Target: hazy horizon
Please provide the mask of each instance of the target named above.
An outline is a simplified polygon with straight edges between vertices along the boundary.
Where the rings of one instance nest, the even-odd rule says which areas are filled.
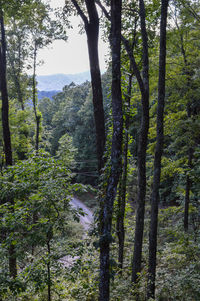
[[[90,70],[88,53],[87,40],[86,33],[79,34],[80,29],[79,25],[81,22],[81,18],[76,16],[75,18],[73,15],[70,19],[73,28],[67,30],[68,41],[57,40],[53,42],[50,46],[40,50],[38,54],[38,61],[45,61],[41,66],[37,66],[37,75],[42,76],[54,74],[75,74],[79,73],[86,72]],[[106,70],[106,62],[105,57],[108,50],[108,45],[101,38],[101,33],[100,31],[99,40],[99,60],[101,71]],[[63,7],[64,3],[64,0],[51,0],[50,5],[54,8],[59,7]]]

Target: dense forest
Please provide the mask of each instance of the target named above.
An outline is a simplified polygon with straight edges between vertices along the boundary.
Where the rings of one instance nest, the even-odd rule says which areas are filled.
[[[65,0],[65,7],[54,10],[44,0],[0,0],[0,96],[1,100],[0,137],[0,301],[66,301],[131,301],[157,300],[162,301],[200,301],[200,56],[200,0],[136,0]],[[49,98],[40,93],[37,82],[38,52],[58,39],[67,41],[68,31],[72,26],[70,17],[75,15],[79,19],[81,32],[87,36],[91,80],[80,84],[66,82],[62,90]],[[110,44],[106,71],[102,76],[99,64],[98,42],[101,37]],[[89,229],[81,220],[87,213],[84,208],[72,205],[73,198],[79,199],[94,213]],[[99,33],[101,27],[103,38]]]

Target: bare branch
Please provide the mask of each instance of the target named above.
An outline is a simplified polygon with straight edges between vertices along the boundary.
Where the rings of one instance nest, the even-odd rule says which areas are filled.
[[[136,76],[140,89],[140,90],[143,95],[144,88],[144,84],[139,70],[133,54],[133,45],[131,46],[128,40],[122,35],[121,34],[121,39],[123,43],[129,57],[134,74]],[[101,8],[104,14],[109,21],[111,20],[111,17],[106,9],[102,4],[100,1],[101,0],[96,0],[97,5]]]
[[[101,0],[97,0],[94,2],[96,2],[99,7],[100,7],[104,14],[106,18],[110,21],[111,21],[111,17],[109,13],[106,9],[102,4],[100,1]]]
[[[121,38],[125,48],[129,57],[133,72],[136,77],[140,88],[141,94],[143,94],[144,88],[144,84],[139,70],[133,54],[132,48],[128,40],[122,35]]]
[[[87,18],[83,11],[79,5],[76,0],[71,0],[78,13],[82,19],[86,27],[88,26],[88,22],[89,23]]]

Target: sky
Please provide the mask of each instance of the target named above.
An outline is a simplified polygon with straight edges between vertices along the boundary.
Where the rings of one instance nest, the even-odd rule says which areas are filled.
[[[59,40],[54,41],[48,48],[41,49],[38,55],[38,59],[44,62],[42,65],[37,67],[37,75],[47,75],[61,73],[68,74],[72,74],[84,72],[89,70],[89,64],[86,33],[80,35],[78,25],[80,22],[80,17],[71,17],[71,22],[74,28],[67,31],[68,38],[67,42]],[[106,70],[106,55],[108,51],[108,46],[102,41],[100,33],[99,48],[99,55],[100,67],[102,72]],[[60,7],[64,7],[64,0],[50,0],[50,4],[53,8]]]

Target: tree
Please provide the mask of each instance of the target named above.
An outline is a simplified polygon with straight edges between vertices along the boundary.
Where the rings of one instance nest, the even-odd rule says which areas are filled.
[[[4,23],[4,21],[3,12],[1,8],[0,23],[1,21],[1,39],[0,58],[0,62],[1,66],[0,71],[0,84],[2,100],[2,123],[3,127],[4,147],[5,153],[6,165],[12,165],[12,155],[11,140],[10,135],[9,118],[8,113],[9,115],[9,110],[8,93],[7,89],[6,68],[7,67],[6,60],[6,41]]]
[[[117,234],[119,243],[118,254],[118,260],[120,269],[123,269],[124,253],[125,230],[124,223],[125,213],[126,203],[127,179],[128,157],[129,136],[130,118],[130,106],[132,86],[133,73],[130,73],[128,77],[128,86],[124,96],[125,100],[125,102],[123,108],[123,112],[125,117],[124,128],[123,146],[122,167],[122,173],[119,186],[119,191],[117,209]]]
[[[11,212],[9,209],[9,204],[5,202],[0,208],[2,218],[0,222],[0,230],[5,228],[9,229],[7,237],[2,240],[1,251],[3,246],[9,245],[10,241],[14,241],[17,251],[19,271],[18,278],[12,281],[7,278],[7,270],[6,266],[0,276],[6,282],[1,284],[0,290],[2,296],[9,290],[14,293],[18,292],[22,292],[30,286],[32,291],[37,290],[37,285],[42,291],[47,286],[48,296],[48,300],[52,300],[52,288],[53,282],[57,279],[53,279],[54,268],[52,268],[53,262],[58,271],[58,260],[62,255],[62,251],[55,246],[56,236],[62,236],[61,233],[65,233],[72,213],[77,219],[77,212],[69,206],[70,197],[73,191],[73,185],[71,185],[71,171],[59,160],[53,158],[48,154],[41,151],[33,154],[27,159],[22,161],[18,161],[15,165],[3,170],[3,175],[0,176],[0,196],[1,200],[12,199],[15,205],[15,211]],[[39,257],[36,251],[33,255],[32,253],[32,246],[39,251]],[[33,217],[36,212],[38,219],[33,222]],[[61,248],[66,251],[66,245]],[[2,260],[5,266],[5,257]],[[1,276],[4,271],[4,277]]]
[[[139,11],[141,27],[142,46],[143,51],[142,60],[142,76],[138,66],[133,52],[135,45],[135,38],[130,42],[121,34],[121,38],[129,58],[131,65],[131,69],[135,76],[137,80],[141,94],[142,113],[141,120],[141,124],[138,142],[137,156],[138,176],[138,182],[137,205],[136,224],[135,239],[133,260],[132,275],[132,281],[136,282],[138,274],[141,270],[141,266],[142,244],[143,240],[144,218],[145,207],[146,185],[146,157],[147,141],[149,125],[149,63],[148,44],[148,40],[145,17],[145,8],[143,0],[139,1]],[[107,19],[111,19],[109,14],[105,8],[100,1],[96,1],[104,13]],[[135,27],[137,23],[137,16],[135,19]],[[136,27],[134,28],[133,31],[135,36]],[[130,8],[130,11],[135,11],[135,7],[134,9]]]
[[[158,217],[159,190],[160,183],[161,165],[161,160],[163,148],[163,142],[164,138],[163,129],[164,109],[165,101],[165,84],[166,62],[166,32],[167,20],[168,0],[162,0],[161,11],[160,34],[160,45],[159,68],[158,95],[157,114],[157,133],[154,164],[153,189],[151,199],[151,216],[149,240],[149,255],[148,278],[148,285],[147,298],[155,298],[155,287],[156,265],[157,239]]]
[[[29,39],[27,31],[27,26],[23,16],[20,16],[20,13],[16,14],[8,18],[6,26],[7,30],[7,41],[8,47],[7,51],[8,63],[8,78],[13,82],[13,86],[10,90],[10,97],[17,98],[18,102],[21,106],[21,108],[24,112],[26,98],[28,98],[28,76],[25,72],[25,64],[28,57],[28,41]]]
[[[194,155],[199,144],[197,135],[198,127],[198,94],[197,90],[199,85],[199,78],[197,68],[196,68],[199,57],[196,50],[200,46],[196,42],[199,37],[199,33],[197,29],[199,21],[192,16],[188,7],[185,2],[181,1],[172,6],[173,12],[173,22],[168,34],[169,39],[168,46],[168,54],[167,91],[166,116],[165,121],[165,138],[166,144],[164,150],[164,156],[163,160],[164,166],[162,174],[165,174],[165,183],[162,183],[162,189],[161,198],[172,199],[177,202],[183,201],[185,206],[184,213],[184,227],[187,232],[189,224],[189,206],[195,198],[196,192],[196,173],[195,166],[199,156]],[[197,13],[198,9],[194,3],[192,6]],[[166,180],[167,170],[169,170],[167,179]],[[168,121],[171,119],[171,127]],[[183,189],[181,194],[178,190]],[[167,181],[171,183],[167,185]]]
[[[146,156],[147,142],[149,126],[149,66],[148,43],[148,39],[146,27],[145,17],[145,11],[144,0],[139,0],[139,8],[141,27],[141,31],[143,47],[143,79],[141,76],[135,63],[133,55],[131,53],[131,63],[133,64],[133,68],[140,87],[141,94],[142,110],[141,125],[139,137],[137,155],[138,177],[138,185],[137,204],[136,223],[135,236],[134,249],[132,269],[132,281],[136,282],[138,274],[141,270],[142,243],[143,241],[144,217],[145,207],[146,185]]]
[[[88,17],[87,17],[82,8],[81,8],[76,0],[71,0],[75,8],[83,21],[87,36],[90,67],[93,96],[93,100],[94,114],[96,133],[97,154],[98,160],[98,166],[99,174],[104,165],[103,160],[103,156],[105,145],[105,139],[106,141],[105,132],[105,126],[104,115],[103,100],[101,82],[101,77],[99,64],[98,51],[99,22],[98,13],[96,7],[95,0],[84,0],[87,9]]]
[[[6,41],[5,36],[4,19],[2,7],[0,7],[0,20],[1,34],[0,57],[0,85],[2,101],[2,116],[3,136],[4,144],[5,160],[6,166],[8,166],[12,165],[12,154],[11,139],[10,135],[9,116],[9,108],[8,93],[7,89],[6,68],[7,67],[6,60]],[[9,247],[9,264],[10,276],[14,278],[17,276],[17,272],[16,255],[14,244],[13,245],[12,241]],[[14,204],[12,199],[9,200],[12,206]]]
[[[195,9],[196,9],[195,4],[191,5],[186,1],[182,1],[184,2],[177,5],[179,10],[179,15],[180,22],[175,18],[176,27],[180,37],[180,47],[182,58],[184,63],[183,68],[183,72],[185,76],[188,89],[187,93],[192,87],[193,82],[192,78],[194,74],[193,68],[191,67],[192,61],[190,61],[188,55],[185,40],[187,40],[186,36],[188,32],[188,28],[184,25],[187,24],[191,30],[192,22],[196,28],[196,21],[198,24],[199,20],[198,14],[195,13]],[[191,175],[190,174],[193,168],[193,162],[196,143],[194,141],[188,146],[187,151],[187,161],[188,171],[186,172],[185,189],[185,194],[184,217],[183,222],[184,224],[184,228],[186,232],[188,231],[189,219],[189,208],[192,183]],[[186,104],[186,108],[188,120],[195,119],[195,116],[197,113],[195,109],[195,97],[191,97]],[[194,21],[191,21],[191,14],[193,18],[194,16]],[[189,10],[189,16],[188,14],[187,10]]]
[[[21,7],[12,2],[8,8],[6,3],[2,4],[0,1],[0,20],[1,34],[0,57],[0,86],[2,101],[2,118],[3,136],[4,144],[5,162],[6,166],[10,166],[13,164],[12,153],[11,138],[10,134],[9,117],[9,104],[8,93],[7,82],[6,71],[7,67],[6,44],[6,38],[4,22],[4,11],[8,10],[8,13],[11,13],[15,8],[19,9]],[[9,262],[10,276],[14,278],[17,276],[17,272],[16,255],[15,248],[12,240],[9,249]],[[12,208],[14,204],[12,198],[9,201]],[[23,2],[19,5],[23,6]]]
[[[33,63],[32,88],[32,95],[33,107],[35,118],[36,125],[35,142],[35,148],[38,152],[39,146],[39,138],[41,118],[41,114],[38,110],[37,102],[36,75],[37,58],[38,50],[49,45],[55,39],[67,39],[64,29],[58,21],[51,20],[50,15],[50,10],[49,6],[42,3],[43,2],[39,2],[33,5],[32,10],[29,10],[29,13],[31,13],[30,21],[30,25],[29,29],[32,43],[31,47]]]
[[[111,232],[112,224],[113,203],[117,192],[117,187],[121,171],[122,142],[122,134],[123,122],[122,107],[121,84],[121,73],[120,69],[121,65],[121,4],[122,6],[121,0],[111,1],[111,38],[112,60],[112,106],[113,128],[112,139],[111,158],[109,176],[104,199],[103,210],[100,241],[100,272],[99,295],[99,301],[109,301],[110,277],[110,244],[112,240]]]

